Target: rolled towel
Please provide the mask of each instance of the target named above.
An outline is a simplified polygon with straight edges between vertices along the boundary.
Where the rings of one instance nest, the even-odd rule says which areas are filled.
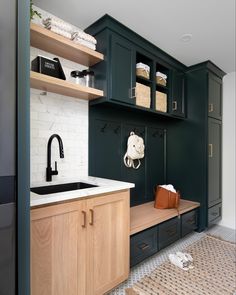
[[[83,39],[76,37],[78,38],[76,38],[72,41],[75,42],[77,44],[83,45],[93,50],[96,50],[96,45],[91,43],[92,42],[89,42]]]
[[[76,39],[77,38],[82,39],[91,43],[95,45],[97,44],[97,40],[92,36],[86,33],[81,30],[77,31],[72,34],[72,40]]]
[[[71,39],[71,33],[68,32],[57,27],[58,26],[54,26],[50,25],[52,26],[46,27],[47,29],[52,31],[53,32],[66,38]]]
[[[43,23],[46,28],[53,26],[51,27],[58,27],[60,29],[72,34],[75,30],[75,28],[73,26],[66,22],[60,19],[55,18],[51,17],[46,19],[45,20],[44,18]]]

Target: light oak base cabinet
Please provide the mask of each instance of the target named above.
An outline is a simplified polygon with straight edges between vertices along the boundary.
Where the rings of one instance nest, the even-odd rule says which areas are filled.
[[[31,295],[102,295],[129,277],[129,237],[130,225],[129,190],[119,192],[95,197],[94,198],[37,208],[31,210]]]

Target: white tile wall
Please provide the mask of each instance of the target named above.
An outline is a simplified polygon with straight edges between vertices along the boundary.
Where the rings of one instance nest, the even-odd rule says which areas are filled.
[[[45,181],[45,174],[47,163],[47,143],[50,136],[55,133],[59,134],[63,141],[65,158],[60,160],[58,143],[56,139],[53,140],[52,149],[52,163],[54,166],[54,161],[58,161],[58,176],[53,176],[53,180],[67,179],[76,177],[81,178],[88,176],[88,102],[85,100],[49,93],[45,95],[40,91],[35,89],[31,89],[31,176],[31,184]],[[59,57],[66,75],[67,79],[70,79],[70,71],[77,69],[82,71],[85,67]],[[40,50],[35,48],[31,48],[31,60],[35,58],[38,54],[52,58],[56,56]]]

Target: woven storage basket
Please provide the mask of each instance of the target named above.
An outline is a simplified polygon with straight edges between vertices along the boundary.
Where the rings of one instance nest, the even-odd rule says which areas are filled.
[[[163,112],[167,112],[167,94],[166,94],[162,92],[156,91],[156,110],[159,111]]]
[[[167,83],[166,80],[159,76],[156,76],[156,81],[158,85],[166,86]]]
[[[141,77],[148,79],[149,79],[149,72],[144,69],[140,68],[136,68],[136,76]]]
[[[143,63],[137,63],[136,66],[136,76],[141,77],[148,79],[150,78],[150,67],[147,65]]]
[[[150,87],[144,85],[140,83],[136,83],[136,105],[148,108],[150,108],[151,100],[151,96]]]

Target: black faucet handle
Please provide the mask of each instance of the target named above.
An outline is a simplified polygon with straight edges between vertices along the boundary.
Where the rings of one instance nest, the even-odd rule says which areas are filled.
[[[58,175],[57,165],[57,161],[55,161],[55,170],[53,171],[53,175]]]

